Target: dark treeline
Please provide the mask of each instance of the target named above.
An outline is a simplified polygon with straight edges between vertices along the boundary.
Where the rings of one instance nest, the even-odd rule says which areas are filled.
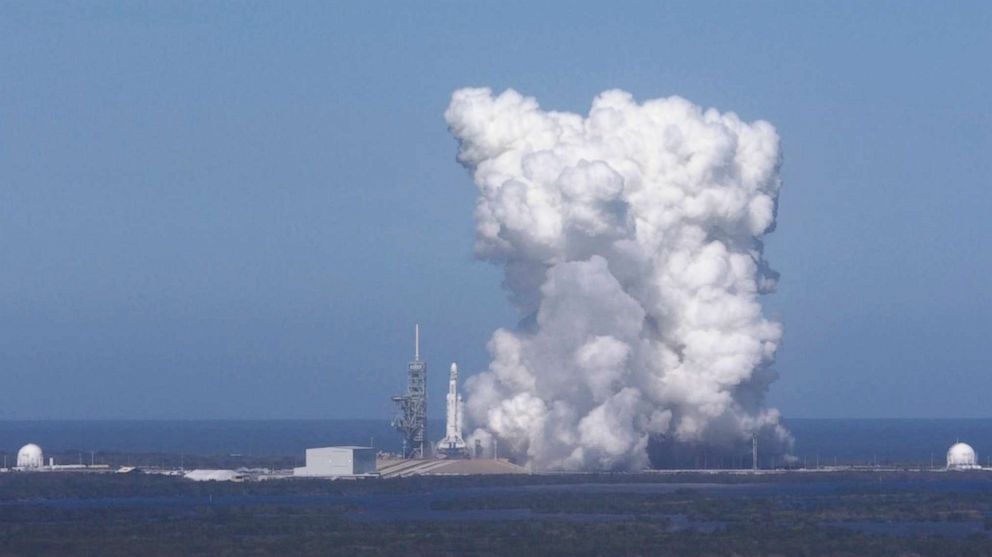
[[[992,556],[992,474],[977,472],[960,473],[803,473],[759,475],[669,474],[605,474],[466,477],[424,477],[359,481],[281,480],[242,483],[189,481],[176,477],[146,474],[80,473],[0,473],[0,555],[351,555],[518,555],[681,555],[803,555],[956,555]],[[414,519],[389,519],[378,513],[398,501],[419,505]],[[864,523],[882,528],[873,532],[861,527]],[[674,484],[649,491],[649,484]]]

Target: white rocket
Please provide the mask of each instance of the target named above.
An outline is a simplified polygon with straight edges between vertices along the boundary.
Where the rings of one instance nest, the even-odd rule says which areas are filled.
[[[460,413],[461,397],[457,390],[457,363],[452,363],[450,368],[449,385],[449,391],[446,397],[447,410],[446,415],[446,437],[437,443],[437,453],[452,457],[467,456],[467,446],[461,435]]]

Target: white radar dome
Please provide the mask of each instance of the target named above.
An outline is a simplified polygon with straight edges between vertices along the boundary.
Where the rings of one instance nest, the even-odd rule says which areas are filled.
[[[42,450],[37,444],[29,443],[21,448],[18,452],[17,457],[17,467],[24,468],[41,468],[43,465],[43,454]]]
[[[950,447],[947,453],[947,468],[952,470],[971,469],[978,468],[977,461],[977,456],[975,451],[969,444],[959,442]]]

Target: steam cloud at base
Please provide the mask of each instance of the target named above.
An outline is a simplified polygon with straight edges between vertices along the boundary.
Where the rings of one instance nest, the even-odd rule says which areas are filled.
[[[488,448],[497,437],[501,453],[513,454],[535,469],[639,469],[665,459],[666,447],[704,447],[731,452],[759,434],[765,447],[787,450],[792,438],[779,423],[779,412],[764,405],[765,393],[776,375],[770,368],[782,334],[781,325],[762,316],[759,296],[774,289],[778,275],[764,262],[762,237],[774,229],[781,157],[777,132],[768,122],[743,123],[735,114],[703,109],[676,96],[639,103],[619,89],[602,93],[594,100],[588,116],[541,110],[536,100],[510,90],[497,95],[488,89],[469,88],[456,91],[444,116],[459,145],[458,160],[470,170],[479,192],[476,208],[476,255],[503,267],[505,288],[523,318],[517,330],[498,329],[487,344],[492,360],[488,370],[467,380],[466,414],[475,431],[468,441]]]

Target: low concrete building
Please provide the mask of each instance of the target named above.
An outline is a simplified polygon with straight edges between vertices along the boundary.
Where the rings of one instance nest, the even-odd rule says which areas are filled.
[[[239,471],[222,469],[197,469],[185,473],[184,477],[189,480],[196,481],[226,481],[241,482],[249,478]]]
[[[311,477],[341,477],[372,476],[377,475],[376,454],[376,449],[371,447],[349,446],[312,448],[306,450],[306,467],[294,468],[294,476]]]

